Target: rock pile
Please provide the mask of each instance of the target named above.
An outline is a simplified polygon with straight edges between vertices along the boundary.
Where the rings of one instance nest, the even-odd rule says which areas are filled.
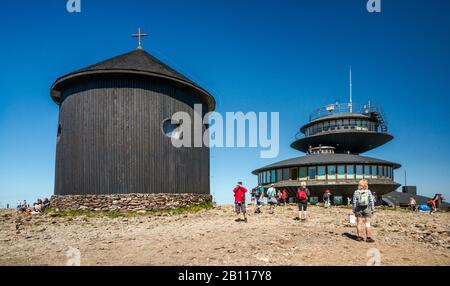
[[[77,195],[53,196],[51,200],[51,206],[56,209],[63,210],[79,210],[102,211],[152,211],[171,210],[179,208],[208,203],[212,201],[211,195],[197,194],[123,194],[119,195]]]

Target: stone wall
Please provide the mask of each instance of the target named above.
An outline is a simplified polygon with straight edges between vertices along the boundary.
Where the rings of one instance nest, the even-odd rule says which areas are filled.
[[[103,211],[154,211],[169,210],[212,202],[212,195],[194,194],[124,194],[122,195],[76,195],[52,196],[51,202],[51,206],[56,209],[63,210],[80,210]]]

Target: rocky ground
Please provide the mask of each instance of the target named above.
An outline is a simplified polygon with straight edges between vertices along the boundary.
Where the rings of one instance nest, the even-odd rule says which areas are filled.
[[[25,219],[12,210],[0,210],[0,265],[65,265],[74,249],[79,249],[81,256],[81,265],[367,265],[368,260],[374,262],[379,250],[381,265],[450,265],[450,213],[438,213],[431,215],[424,213],[410,213],[401,211],[381,210],[374,215],[373,224],[375,243],[356,242],[353,238],[356,228],[348,223],[349,209],[310,207],[310,219],[306,222],[295,221],[296,206],[278,207],[272,216],[265,209],[261,215],[250,213],[248,223],[234,222],[233,206],[220,206],[213,209],[191,214],[169,215],[146,215],[122,218],[92,217],[53,217],[49,215]]]

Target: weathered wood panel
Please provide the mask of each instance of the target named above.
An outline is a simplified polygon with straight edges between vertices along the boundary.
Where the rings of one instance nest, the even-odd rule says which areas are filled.
[[[178,111],[185,111],[193,117],[193,104],[202,102],[191,90],[164,80],[153,79],[123,78],[98,79],[75,83],[63,92],[59,121],[61,133],[57,141],[55,195],[78,194],[118,194],[141,193],[190,193],[209,194],[209,149],[205,147],[199,148],[174,148],[170,139],[162,133],[161,123]],[[205,113],[208,108],[203,104]]]

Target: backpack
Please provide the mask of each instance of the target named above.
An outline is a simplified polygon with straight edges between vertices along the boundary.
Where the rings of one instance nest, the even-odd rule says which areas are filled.
[[[367,207],[369,204],[369,191],[367,190],[358,190],[358,198],[357,205],[361,207]]]
[[[307,200],[307,194],[306,189],[299,189],[297,192],[297,199],[301,200],[302,201]]]

